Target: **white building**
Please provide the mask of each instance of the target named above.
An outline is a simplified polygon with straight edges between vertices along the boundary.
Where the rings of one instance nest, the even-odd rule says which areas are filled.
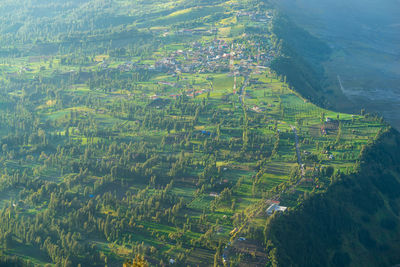
[[[271,215],[275,212],[283,212],[287,210],[287,207],[282,206],[278,206],[280,205],[273,203],[275,204],[270,205],[270,206],[267,210],[267,214],[270,215]]]

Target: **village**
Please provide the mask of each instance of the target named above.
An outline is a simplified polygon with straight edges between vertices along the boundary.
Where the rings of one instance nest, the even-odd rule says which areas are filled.
[[[237,74],[248,73],[250,69],[264,69],[269,66],[272,61],[277,55],[277,51],[270,45],[266,47],[250,39],[247,40],[246,44],[229,43],[221,39],[214,39],[213,41],[205,43],[197,42],[193,42],[190,48],[184,50],[180,49],[172,52],[167,56],[157,59],[151,58],[155,64],[145,64],[140,60],[136,62],[127,62],[118,66],[118,69],[123,72],[132,71],[140,69],[150,70],[165,73],[176,76],[182,73],[196,74],[197,73],[213,73],[235,71]],[[109,65],[105,62],[101,63],[102,68],[106,69]],[[234,69],[231,68],[232,61],[234,61]],[[252,52],[256,49],[256,53]]]
[[[277,50],[273,48],[269,40],[263,43],[254,41],[250,38],[244,38],[240,43],[230,42],[216,38],[209,42],[194,42],[184,49],[179,49],[171,52],[166,56],[158,57],[159,54],[144,61],[152,61],[154,64],[145,63],[141,60],[134,62],[127,62],[118,66],[118,70],[122,72],[126,72],[142,70],[151,71],[157,73],[165,73],[176,80],[160,81],[156,83],[161,86],[176,87],[178,84],[183,74],[191,75],[224,73],[229,77],[239,77],[243,77],[247,76],[251,73],[259,74],[269,67],[272,61],[278,54]],[[206,88],[199,89],[187,88],[185,91],[185,95],[192,98],[202,94],[207,93],[212,89],[212,84]],[[170,98],[176,98],[183,94],[179,92],[167,95]],[[155,101],[163,96],[156,94],[148,97]],[[259,112],[265,111],[264,108],[255,106],[252,111]],[[108,69],[108,64],[104,61],[101,65],[103,69]]]

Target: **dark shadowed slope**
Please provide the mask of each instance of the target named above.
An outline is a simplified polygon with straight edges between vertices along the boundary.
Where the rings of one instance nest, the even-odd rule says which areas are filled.
[[[285,14],[287,14],[300,25],[329,44],[335,52],[331,60],[325,64],[332,86],[338,87],[337,74],[341,77],[345,91],[344,92],[355,104],[357,108],[365,107],[372,111],[377,111],[382,113],[396,128],[400,128],[400,116],[397,111],[400,107],[400,54],[399,50],[400,44],[400,0],[366,0],[338,1],[328,0],[324,1],[312,0],[284,0],[278,2]]]

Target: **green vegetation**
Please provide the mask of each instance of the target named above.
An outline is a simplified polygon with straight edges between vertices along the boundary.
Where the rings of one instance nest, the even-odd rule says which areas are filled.
[[[295,210],[311,195],[324,194],[336,178],[342,174],[351,175],[357,171],[360,155],[386,126],[379,117],[368,114],[353,115],[335,112],[319,107],[302,97],[302,84],[295,82],[285,69],[273,71],[274,63],[288,54],[274,29],[274,10],[261,1],[91,1],[85,4],[73,0],[60,2],[31,1],[21,9],[21,1],[3,1],[0,10],[15,11],[16,20],[4,17],[0,27],[2,32],[0,66],[2,73],[0,81],[0,155],[1,177],[0,246],[5,263],[19,261],[42,265],[55,264],[66,266],[117,266],[136,258],[160,267],[172,262],[178,265],[230,265],[264,263],[272,245],[265,238],[270,220],[266,211],[270,204],[276,202]],[[302,82],[313,78],[306,69]],[[390,228],[392,223],[387,219],[381,224]],[[346,256],[338,255],[338,260],[345,260]]]
[[[383,133],[375,144],[366,148],[361,159],[358,173],[350,175],[336,175],[326,193],[310,197],[296,209],[283,216],[278,216],[270,223],[266,236],[270,258],[284,266],[392,266],[399,261],[399,245],[397,241],[400,234],[398,221],[399,211],[399,204],[400,177],[398,168],[400,157],[398,147],[400,140],[398,132],[391,130]]]

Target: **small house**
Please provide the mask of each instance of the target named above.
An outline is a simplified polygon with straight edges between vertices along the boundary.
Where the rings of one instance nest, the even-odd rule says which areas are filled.
[[[284,212],[288,209],[286,208],[288,207],[280,206],[277,204],[272,204],[267,210],[267,214],[270,215],[271,215],[276,212]]]

